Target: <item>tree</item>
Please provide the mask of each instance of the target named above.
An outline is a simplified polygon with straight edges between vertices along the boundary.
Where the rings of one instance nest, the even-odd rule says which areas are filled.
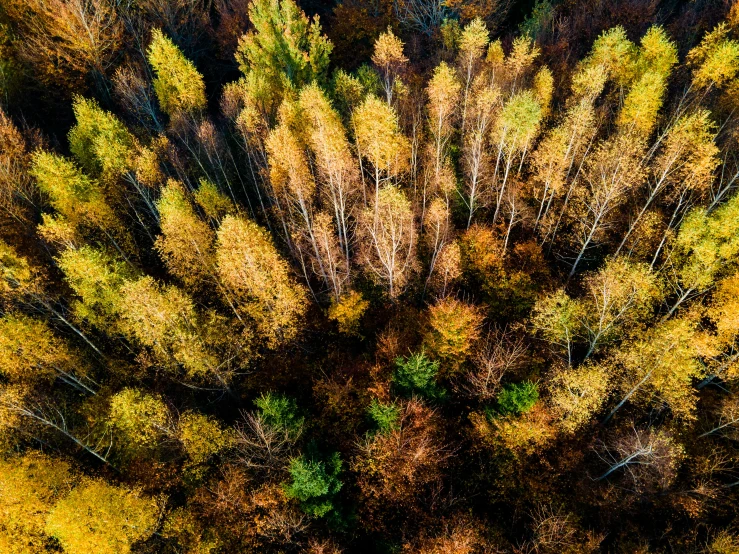
[[[402,0],[394,4],[395,16],[402,25],[430,36],[440,27],[446,18],[448,10],[444,2],[437,0]]]
[[[395,299],[400,294],[408,282],[416,264],[415,255],[416,233],[412,209],[410,203],[402,191],[392,185],[378,191],[373,207],[361,213],[359,227],[361,261],[368,275],[387,288],[390,298]]]
[[[693,78],[693,85],[699,89],[704,88],[720,87],[733,79],[739,72],[739,42],[729,38],[729,28],[725,22],[721,22],[710,32],[705,35],[700,44],[692,49],[688,54],[687,59],[688,63],[694,67]]]
[[[71,151],[87,173],[109,179],[117,177],[132,166],[134,150],[137,145],[136,140],[121,121],[111,113],[101,109],[95,100],[89,100],[77,95],[74,100],[73,106],[76,122],[75,126],[71,129],[68,136]]]
[[[640,163],[643,148],[639,141],[624,135],[618,135],[614,138],[603,142],[586,162],[583,169],[583,186],[576,190],[574,214],[577,219],[574,235],[574,242],[580,249],[571,267],[570,276],[575,274],[580,263],[591,245],[602,240],[605,232],[613,223],[610,218],[613,212],[626,201],[629,192],[642,183],[643,169]]]
[[[149,455],[161,447],[162,443],[173,433],[173,426],[168,408],[164,401],[158,396],[145,393],[139,390],[127,388],[120,391],[111,397],[108,420],[121,444],[121,452],[126,458],[134,459],[142,455]]]
[[[120,289],[130,279],[135,276],[135,270],[108,252],[87,246],[81,248],[64,250],[57,260],[68,284],[78,298],[72,305],[76,315],[102,330],[115,332],[118,328],[121,306]]]
[[[187,412],[179,418],[177,426],[177,436],[183,448],[189,459],[189,463],[195,466],[206,463],[213,457],[230,447],[234,441],[232,430],[224,429],[220,422],[215,418],[194,412]]]
[[[389,27],[387,32],[381,33],[375,42],[374,47],[374,52],[372,56],[372,61],[379,70],[383,79],[383,86],[385,91],[387,104],[392,106],[398,74],[402,67],[408,62],[408,58],[403,54],[404,43],[393,33],[392,28]]]
[[[451,67],[442,61],[435,69],[432,77],[427,86],[426,91],[429,101],[428,108],[430,133],[432,138],[433,164],[434,178],[437,188],[443,168],[448,162],[448,146],[451,135],[454,130],[454,120],[457,110],[462,86]]]
[[[0,319],[0,372],[10,381],[37,385],[57,378],[80,391],[95,395],[94,382],[87,377],[89,370],[88,364],[81,355],[53,333],[45,322],[21,315],[7,314]]]
[[[260,0],[249,5],[249,18],[253,28],[240,39],[236,54],[236,58],[243,73],[265,83],[271,97],[275,99],[276,107],[290,90],[296,91],[315,80],[322,81],[325,77],[333,45],[321,32],[321,27],[317,16],[311,21],[292,0]]]
[[[369,306],[369,302],[358,291],[351,291],[351,292],[329,306],[328,313],[329,319],[336,321],[340,332],[349,335],[362,336],[359,335],[361,319]]]
[[[533,323],[547,341],[562,346],[567,350],[569,363],[572,364],[573,346],[582,340],[588,346],[583,358],[588,358],[606,343],[622,338],[623,329],[635,330],[652,315],[653,308],[662,298],[661,282],[646,264],[633,263],[621,258],[611,258],[599,271],[588,274],[583,280],[585,295],[578,299],[572,299],[561,289],[538,301],[533,318]]]
[[[48,198],[49,202],[63,220],[77,230],[98,229],[113,240],[115,234],[124,234],[120,221],[109,204],[101,184],[83,173],[72,161],[52,153],[41,151],[34,153],[31,174],[36,180],[40,191]]]
[[[525,381],[521,383],[513,383],[505,385],[498,394],[497,399],[497,411],[501,416],[516,415],[520,415],[530,411],[538,401],[539,397],[538,386],[530,381]]]
[[[178,47],[158,29],[153,29],[152,34],[152,39],[147,51],[147,59],[155,74],[153,86],[160,106],[172,119],[184,114],[196,114],[205,109],[206,101],[204,80],[191,61],[187,59]]]
[[[0,163],[0,210],[3,214],[3,219],[7,218],[20,224],[28,224],[29,219],[39,204],[38,192],[28,171],[31,161],[31,156],[28,150],[29,146],[28,141],[6,113],[0,107]]]
[[[48,516],[45,529],[48,534],[57,538],[65,550],[71,552],[97,552],[101,554],[128,554],[134,542],[148,538],[155,530],[160,509],[156,500],[143,495],[138,491],[110,485],[95,479],[85,479],[70,494],[55,504]]]
[[[356,163],[339,116],[332,107],[322,90],[314,84],[301,90],[299,103],[307,120],[308,141],[314,154],[319,176],[323,186],[322,194],[333,215],[338,234],[338,240],[345,259],[345,270],[348,274],[350,266],[350,253],[354,236],[353,218],[359,194],[358,185],[359,177]],[[340,296],[341,290],[335,290]]]
[[[678,201],[675,213],[679,211],[686,202],[684,197],[694,191],[700,193],[706,190],[713,180],[713,172],[718,163],[718,149],[714,142],[715,138],[714,125],[707,110],[700,110],[694,113],[682,116],[667,130],[662,147],[647,175],[647,198],[638,214],[633,220],[616,253],[621,250],[652,204],[665,190],[670,190],[669,197]]]
[[[447,364],[451,372],[455,371],[463,364],[472,351],[480,334],[483,317],[478,307],[464,303],[452,297],[446,297],[429,308],[429,329],[424,339],[424,344],[432,355]]]
[[[464,132],[466,128],[468,104],[471,90],[476,77],[478,68],[482,57],[490,40],[489,33],[483,21],[479,17],[474,19],[465,26],[460,37],[459,44],[458,60],[464,91],[463,97],[461,130]]]
[[[424,503],[432,498],[434,487],[440,484],[444,474],[444,470],[451,454],[446,446],[440,424],[439,414],[415,398],[400,404],[400,414],[395,428],[385,433],[367,434],[359,445],[359,451],[352,461],[352,469],[356,472],[360,498],[360,513],[368,528],[379,531],[386,531],[398,525],[403,526],[411,523],[424,512]]]
[[[575,368],[557,368],[554,373],[549,385],[550,396],[549,401],[555,414],[559,419],[558,424],[567,433],[572,434],[590,421],[594,414],[598,412],[606,401],[611,385],[607,365],[602,364],[584,363]]]
[[[286,495],[299,501],[302,509],[308,514],[315,517],[324,517],[336,510],[335,499],[343,484],[338,477],[341,471],[342,463],[338,453],[333,453],[324,460],[312,460],[304,456],[296,458],[290,461],[289,470],[291,480],[285,487]]]
[[[694,420],[697,400],[696,392],[692,386],[692,380],[706,375],[705,371],[699,361],[700,356],[708,350],[698,334],[695,323],[686,319],[671,319],[663,322],[647,331],[643,338],[637,338],[623,345],[613,356],[611,373],[619,379],[617,387],[621,395],[620,400],[607,416],[606,422],[628,401],[638,404],[652,405],[656,402],[669,408],[676,417],[687,420]]]
[[[661,282],[646,264],[631,263],[621,258],[611,258],[599,272],[589,274],[583,281],[586,292],[584,302],[582,323],[589,344],[588,351],[585,356],[587,358],[603,343],[618,337],[621,329],[628,327],[633,331],[638,324],[649,319],[655,305],[662,299]]]
[[[222,341],[215,342],[215,336],[208,332],[207,326],[210,322],[207,317],[201,318],[191,298],[173,285],[162,286],[149,276],[125,283],[121,288],[120,327],[123,333],[136,343],[149,349],[157,362],[166,368],[175,369],[181,365],[188,377],[199,379],[212,377],[225,386],[228,380],[230,365],[218,355],[217,348],[224,346]],[[238,353],[240,342],[231,340],[232,344]],[[212,324],[216,327],[219,323],[216,317]]]
[[[376,432],[386,434],[395,430],[400,426],[398,424],[400,416],[400,407],[394,403],[385,404],[373,398],[367,409],[367,414]]]
[[[169,181],[162,191],[156,206],[159,213],[162,233],[156,240],[155,247],[167,266],[169,272],[183,282],[187,286],[198,290],[213,276],[215,263],[214,254],[215,232],[207,224],[200,219],[187,198],[182,184],[175,181]]]
[[[636,134],[647,138],[652,132],[656,123],[658,113],[663,103],[668,78],[672,68],[678,61],[676,45],[670,41],[662,28],[657,26],[652,26],[642,38],[640,46],[635,63],[635,74],[634,81],[624,100],[624,104],[618,116],[618,125],[624,132]]]
[[[55,459],[43,454],[31,451],[23,455],[6,458],[0,461],[0,489],[4,492],[0,497],[0,550],[9,553],[42,552],[48,539],[45,530],[45,522],[47,515],[58,500],[68,494],[74,485],[76,478],[70,465],[62,459]]]
[[[530,90],[527,90],[513,94],[503,106],[500,115],[492,129],[492,141],[496,146],[497,152],[494,173],[497,182],[496,206],[492,221],[496,221],[500,211],[506,188],[514,162],[518,161],[518,171],[520,171],[526,156],[539,132],[543,113],[542,105]],[[498,174],[502,171],[502,179]]]
[[[694,208],[684,219],[670,249],[668,265],[671,271],[667,272],[669,284],[677,294],[677,298],[667,314],[672,315],[686,300],[709,289],[714,283],[717,277],[733,269],[739,248],[739,241],[737,237],[737,226],[739,226],[739,195],[735,195],[724,204],[712,212],[702,208]]]
[[[274,347],[295,337],[299,330],[299,322],[307,307],[305,290],[293,280],[288,265],[278,252],[265,230],[249,220],[226,215],[218,231],[216,257],[218,274],[228,294],[233,296],[236,310],[254,321],[256,329],[270,347]]]
[[[4,9],[23,33],[24,38],[20,55],[37,71],[37,76],[50,85],[60,85],[69,92],[76,91],[88,75],[93,81],[102,91],[106,91],[105,77],[119,51],[123,40],[123,24],[118,15],[115,5],[107,0],[75,0],[69,1],[49,0],[13,1],[6,2]]]
[[[447,392],[437,384],[437,377],[439,370],[439,362],[430,360],[423,351],[404,358],[396,358],[395,363],[395,370],[393,376],[393,385],[398,392],[403,395],[417,394],[432,400],[443,399]]]
[[[395,184],[402,173],[408,168],[410,153],[410,145],[406,137],[401,133],[397,114],[393,108],[375,96],[369,94],[362,103],[352,114],[352,124],[358,152],[360,159],[366,159],[371,166],[367,170],[367,176],[374,181],[374,195],[376,204],[380,190],[383,186]],[[365,184],[364,195],[365,206],[370,203]],[[365,170],[362,166],[363,186]]]
[[[473,217],[476,211],[487,204],[490,200],[491,193],[490,189],[492,176],[491,153],[486,147],[490,128],[493,123],[496,111],[499,107],[501,94],[499,89],[493,86],[486,86],[484,77],[480,77],[473,82],[472,91],[467,93],[470,98],[465,104],[464,136],[462,146],[463,166],[466,178],[465,183],[465,194],[462,199],[468,209],[467,228],[471,226]]]
[[[608,478],[615,472],[623,470],[624,478],[628,480],[631,487],[638,492],[655,491],[663,490],[670,486],[675,478],[684,456],[684,451],[681,445],[667,432],[651,428],[644,430],[633,428],[614,440],[612,444],[602,449],[602,453],[599,453],[600,458],[609,465],[608,469],[596,479],[600,481]]]

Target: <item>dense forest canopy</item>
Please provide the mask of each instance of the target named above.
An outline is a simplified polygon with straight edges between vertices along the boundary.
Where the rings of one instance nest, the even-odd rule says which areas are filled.
[[[739,553],[739,2],[647,0],[345,0],[337,4],[283,0],[0,0],[0,551],[4,553],[452,553]]]

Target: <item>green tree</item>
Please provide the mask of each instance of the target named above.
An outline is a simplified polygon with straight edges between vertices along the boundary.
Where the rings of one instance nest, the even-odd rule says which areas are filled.
[[[396,358],[395,363],[395,369],[393,375],[393,384],[398,393],[405,395],[417,394],[423,397],[433,400],[438,400],[446,397],[446,391],[437,384],[437,375],[439,371],[439,362],[430,360],[422,351],[403,358]]]
[[[497,399],[497,412],[504,416],[511,415],[519,415],[530,411],[539,399],[539,392],[536,384],[529,381],[525,381],[520,383],[513,383],[505,385],[499,393]]]
[[[284,486],[286,495],[299,501],[302,509],[308,514],[315,517],[324,517],[336,509],[336,496],[343,486],[339,476],[343,464],[338,453],[334,453],[323,460],[312,460],[304,456],[292,459],[288,469],[292,480]]]
[[[249,17],[253,28],[241,38],[236,54],[236,59],[242,72],[247,76],[247,80],[254,79],[265,84],[271,97],[275,99],[274,104],[278,106],[289,90],[296,91],[315,80],[321,82],[326,79],[330,53],[333,47],[330,41],[322,34],[318,16],[310,21],[293,0],[258,0],[249,4]]]
[[[378,432],[382,434],[386,434],[399,428],[399,424],[401,409],[396,403],[383,403],[373,398],[367,409],[367,414],[374,428]]]
[[[299,413],[297,404],[294,399],[278,394],[267,392],[254,401],[259,410],[259,414],[263,421],[269,425],[291,432],[299,434],[304,424],[305,420]]]

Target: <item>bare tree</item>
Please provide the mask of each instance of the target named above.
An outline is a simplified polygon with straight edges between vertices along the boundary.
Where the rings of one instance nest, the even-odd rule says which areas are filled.
[[[476,397],[482,402],[494,400],[501,385],[502,380],[506,373],[520,368],[525,359],[526,351],[524,336],[509,328],[493,328],[476,348],[476,352],[473,357],[473,369],[465,375],[466,382],[461,385],[462,390]]]
[[[670,435],[662,431],[657,431],[652,428],[638,429],[632,425],[631,429],[619,436],[608,445],[604,445],[596,451],[599,457],[609,468],[594,480],[600,481],[610,477],[617,472],[622,472],[625,480],[635,493],[658,489],[663,489],[669,486],[675,478],[683,455],[683,449]]]

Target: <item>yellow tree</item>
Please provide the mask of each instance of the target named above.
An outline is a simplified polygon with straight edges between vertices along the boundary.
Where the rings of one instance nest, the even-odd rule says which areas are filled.
[[[695,47],[688,53],[687,60],[688,64],[694,67],[692,85],[699,89],[710,89],[714,87],[721,87],[734,79],[739,72],[739,42],[730,38],[731,30],[726,22],[721,22],[710,32],[705,35],[699,45]]]
[[[524,90],[513,95],[505,102],[495,125],[491,130],[492,134],[492,140],[495,145],[496,153],[495,167],[493,173],[497,188],[496,203],[493,219],[495,223],[500,212],[511,170],[514,166],[514,162],[518,161],[517,171],[520,172],[526,156],[539,132],[543,114],[542,105],[531,90]]]
[[[458,62],[460,71],[462,77],[463,89],[462,116],[461,129],[464,134],[466,128],[468,105],[473,83],[476,77],[481,60],[485,52],[489,42],[489,33],[485,24],[480,18],[475,18],[464,27],[459,40]]]
[[[45,531],[46,518],[56,502],[71,491],[76,479],[69,464],[61,459],[55,459],[37,452],[30,451],[22,456],[7,457],[0,462],[0,488],[3,492],[0,496],[0,550],[8,554],[23,554],[44,551],[49,537]]]
[[[588,274],[583,280],[584,296],[573,300],[562,289],[543,298],[536,304],[532,320],[534,326],[548,342],[558,345],[567,350],[568,360],[572,365],[572,350],[575,343],[587,344],[586,359],[596,352],[598,347],[622,338],[625,328],[633,333],[652,316],[654,307],[662,298],[663,293],[660,280],[648,265],[629,262],[623,258],[612,258],[599,271]]]
[[[350,250],[354,231],[352,222],[357,202],[359,178],[356,161],[353,157],[341,120],[321,89],[314,84],[303,89],[300,94],[300,106],[307,121],[307,129],[308,141],[315,156],[316,167],[322,185],[322,193],[332,210],[338,233],[339,245],[344,255],[347,272],[350,266]]]
[[[157,528],[160,510],[157,500],[146,496],[138,491],[107,484],[100,479],[85,479],[65,497],[56,503],[48,515],[46,522],[45,529],[48,534],[58,539],[66,552],[95,552],[101,554],[128,554],[134,542],[147,539]]]
[[[361,260],[366,272],[373,278],[386,287],[391,298],[395,299],[407,284],[416,264],[415,256],[416,234],[413,214],[410,202],[402,191],[393,186],[387,186],[378,192],[374,205],[363,212],[360,217],[359,229],[360,239],[359,245]]]
[[[480,335],[480,329],[484,318],[479,308],[473,305],[467,304],[451,297],[446,297],[429,308],[429,329],[424,338],[424,344],[432,355],[438,358],[448,365],[450,372],[456,371],[471,353],[474,346]]]
[[[669,190],[672,198],[680,199],[692,191],[703,192],[709,187],[713,179],[713,173],[719,162],[718,156],[719,150],[715,143],[716,134],[714,125],[707,110],[699,110],[693,113],[681,116],[668,129],[661,148],[647,174],[647,197],[639,212],[633,220],[618,249],[617,254],[637,227],[651,205],[664,191]],[[682,203],[678,201],[678,210]]]
[[[162,110],[172,118],[182,114],[194,114],[203,111],[206,105],[205,86],[203,78],[191,61],[187,59],[178,47],[158,29],[154,29],[152,33],[152,40],[147,51],[147,58],[155,73],[153,84],[156,95]]]
[[[619,134],[601,144],[585,164],[582,174],[583,183],[576,191],[571,217],[577,218],[574,230],[574,243],[579,249],[571,267],[570,276],[575,274],[580,263],[590,247],[601,240],[605,232],[613,223],[611,216],[616,209],[626,201],[628,193],[642,183],[644,172],[640,162],[643,154],[643,146],[641,142],[629,136]]]
[[[448,154],[449,142],[454,131],[455,120],[462,86],[452,68],[443,61],[435,69],[432,77],[427,85],[429,128],[432,140],[432,157],[434,179],[437,184],[443,168],[448,162]]]
[[[471,226],[474,213],[489,201],[491,180],[491,157],[490,150],[487,146],[489,132],[496,113],[500,106],[501,93],[498,88],[488,85],[484,76],[476,79],[472,86],[472,92],[466,92],[470,98],[465,101],[465,121],[462,148],[462,160],[465,177],[465,188],[466,194],[462,195],[462,199],[468,211],[467,228]]]
[[[664,273],[677,298],[669,311],[668,316],[673,314],[685,301],[694,296],[705,292],[713,286],[717,278],[732,271],[736,266],[739,249],[739,195],[735,195],[711,213],[706,208],[695,208],[684,219],[672,244]]]
[[[403,54],[404,43],[393,33],[391,28],[388,28],[387,32],[381,33],[375,42],[372,61],[379,70],[383,79],[383,85],[385,92],[388,105],[392,105],[398,75],[402,67],[408,62],[408,58]]]
[[[110,333],[116,331],[120,323],[121,300],[120,288],[136,274],[128,265],[105,251],[85,246],[78,249],[66,249],[57,260],[67,283],[77,297],[72,303],[72,307],[77,317],[87,321],[102,331]]]
[[[385,184],[395,184],[401,174],[408,168],[410,155],[410,143],[400,130],[398,116],[393,108],[373,95],[369,95],[352,114],[352,124],[361,165],[362,160],[367,160],[370,166],[366,171],[368,177],[372,179],[374,186],[374,203],[376,206],[380,190]],[[364,192],[365,207],[372,201],[368,196],[365,185]],[[362,176],[364,185],[365,168],[361,167]]]
[[[215,354],[205,343],[205,334],[201,328],[193,300],[183,292],[172,285],[163,287],[149,276],[125,283],[120,290],[120,327],[122,332],[139,344],[150,349],[157,361],[165,367],[174,368],[181,364],[188,377],[202,379],[211,373],[220,382],[225,385],[227,379],[224,375],[227,370]]]
[[[699,385],[699,389],[709,383],[718,376],[728,380],[733,380],[739,377],[739,310],[739,274],[735,273],[720,281],[712,295],[711,302],[707,310],[707,314],[715,329],[715,337],[718,355],[709,360],[707,364],[710,372],[708,378]]]
[[[286,103],[283,107],[283,119],[277,127],[270,132],[266,145],[269,155],[270,181],[276,198],[280,199],[280,209],[286,217],[284,224],[290,234],[291,244],[304,270],[307,281],[310,287],[310,276],[308,270],[321,280],[326,288],[332,292],[334,298],[340,298],[343,285],[348,278],[348,268],[345,257],[341,255],[338,239],[330,219],[323,216],[319,219],[316,213],[317,184],[310,166],[302,134],[291,130],[291,114],[285,117],[292,107]]]
[[[124,457],[133,458],[153,451],[159,447],[168,436],[174,433],[174,428],[171,416],[166,404],[160,397],[148,394],[134,389],[127,388],[118,392],[110,398],[110,404],[108,414],[108,422],[113,428],[116,442],[121,441],[117,446]]]
[[[201,220],[186,197],[183,184],[170,180],[162,190],[156,205],[160,218],[161,234],[155,242],[155,248],[167,266],[168,271],[183,282],[186,286],[196,289],[203,286],[214,273],[214,253],[215,233],[208,224]]]
[[[137,146],[136,139],[119,119],[112,114],[100,108],[96,101],[77,96],[74,100],[73,107],[76,123],[70,131],[68,137],[71,151],[88,174],[98,175],[108,179],[117,177],[130,168],[133,162],[134,150]]]
[[[99,182],[87,176],[70,160],[49,152],[38,151],[34,154],[31,173],[35,178],[41,193],[47,197],[51,205],[58,213],[61,218],[75,230],[99,229],[115,242],[114,236],[125,234],[121,223],[106,199],[103,188]]]
[[[218,274],[224,287],[235,300],[237,311],[252,319],[259,334],[265,339],[268,346],[273,347],[290,340],[296,336],[300,327],[300,321],[307,307],[306,291],[294,281],[287,263],[277,250],[267,232],[255,223],[245,219],[226,215],[217,234],[218,238],[216,256]]]
[[[607,416],[606,422],[627,402],[644,405],[666,405],[676,417],[689,420],[695,418],[697,395],[692,383],[694,379],[704,376],[706,371],[698,359],[711,349],[701,338],[697,331],[695,322],[685,319],[671,319],[651,328],[644,334],[621,346],[611,359],[609,372],[617,381],[617,387],[621,395],[620,400]]]
[[[427,279],[426,284],[434,273],[437,260],[440,253],[450,238],[450,229],[451,225],[448,205],[440,197],[436,197],[432,201],[425,214],[424,221],[424,241],[430,254],[429,269],[429,275]]]
[[[46,323],[26,316],[5,314],[0,320],[0,372],[11,382],[27,383],[32,385],[45,381],[51,381],[57,378],[83,392],[96,394],[92,387],[95,383],[85,377],[89,366],[81,356],[61,339],[54,335]]]
[[[575,368],[556,368],[549,383],[550,396],[549,402],[561,428],[567,433],[573,433],[590,421],[594,414],[598,412],[606,401],[612,385],[607,369],[603,364],[584,363]]]
[[[672,68],[678,61],[676,45],[670,41],[662,27],[652,26],[642,38],[635,62],[635,76],[617,119],[617,124],[622,132],[634,133],[644,138],[649,137],[656,125],[658,113],[662,106],[669,76]]]

